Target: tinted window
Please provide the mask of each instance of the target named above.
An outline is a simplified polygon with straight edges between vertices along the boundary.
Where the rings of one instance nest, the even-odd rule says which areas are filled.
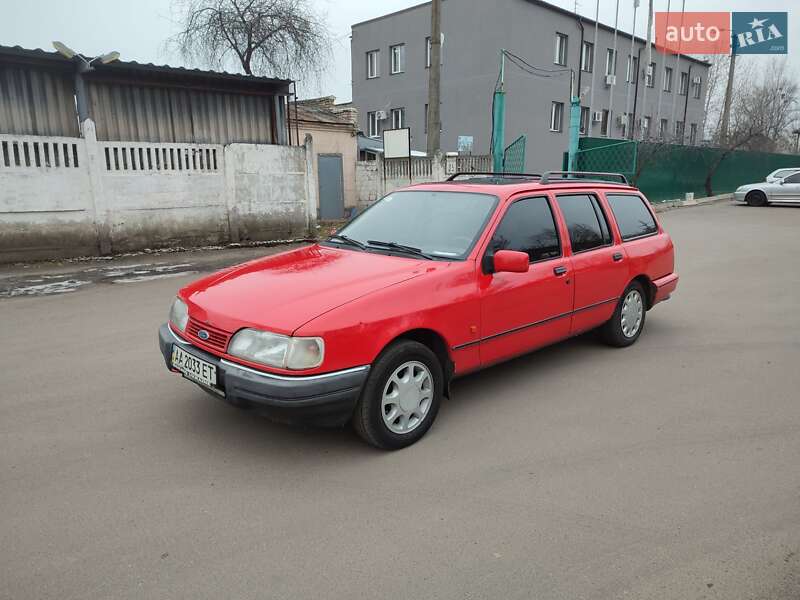
[[[505,249],[526,252],[532,262],[560,256],[561,252],[554,219],[547,199],[543,197],[521,199],[510,205],[494,234],[490,247],[492,251]]]
[[[784,178],[783,181],[785,183],[800,183],[800,174],[795,174]]]
[[[607,195],[607,199],[619,227],[623,240],[652,234],[657,232],[657,226],[651,213],[644,203],[645,202],[641,197],[633,195]]]
[[[567,225],[573,252],[580,252],[609,244],[611,240],[607,221],[597,200],[594,196],[583,194],[558,196],[557,199]]]

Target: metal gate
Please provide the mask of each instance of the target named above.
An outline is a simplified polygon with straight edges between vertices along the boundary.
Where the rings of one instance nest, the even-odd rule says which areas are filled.
[[[344,215],[343,179],[342,154],[319,154],[318,159],[319,201],[319,219],[324,220],[333,220],[342,219]]]
[[[503,161],[503,172],[508,173],[520,173],[524,172],[525,164],[526,135],[521,135],[504,150]]]

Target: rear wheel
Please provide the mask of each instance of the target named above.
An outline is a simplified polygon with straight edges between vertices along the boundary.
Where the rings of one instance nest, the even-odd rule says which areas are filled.
[[[646,303],[644,289],[638,281],[634,281],[628,286],[620,299],[612,316],[602,328],[602,334],[605,341],[612,346],[623,347],[633,344],[639,337],[644,327],[646,315]]]
[[[413,444],[426,434],[437,415],[444,389],[444,373],[438,358],[427,346],[412,340],[402,340],[387,347],[372,367],[353,417],[353,425],[358,434],[368,443],[381,449],[398,449]]]
[[[765,193],[759,190],[755,190],[750,192],[746,195],[745,200],[749,206],[764,206],[768,204],[767,197]]]

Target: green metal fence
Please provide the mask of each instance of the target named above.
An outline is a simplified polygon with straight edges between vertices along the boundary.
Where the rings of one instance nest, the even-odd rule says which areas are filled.
[[[525,161],[526,135],[521,135],[505,149],[503,157],[503,172],[510,173],[520,173],[524,172]]]
[[[607,171],[623,173],[635,185],[640,188],[651,201],[657,202],[683,198],[687,192],[693,192],[697,198],[707,196],[705,185],[707,175],[717,162],[719,163],[711,179],[711,187],[714,194],[730,193],[742,184],[761,181],[773,170],[785,167],[800,167],[800,156],[792,154],[783,154],[742,151],[732,151],[719,162],[724,151],[718,148],[680,145],[655,142],[640,142],[611,140],[604,138],[581,138],[577,158],[577,170],[594,171]]]

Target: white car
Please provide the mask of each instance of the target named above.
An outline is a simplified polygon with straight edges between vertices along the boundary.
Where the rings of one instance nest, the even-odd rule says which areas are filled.
[[[765,182],[771,183],[775,183],[787,177],[792,174],[800,172],[800,168],[783,168],[775,170],[771,173],[765,178]]]
[[[774,203],[800,203],[800,170],[775,182],[762,182],[740,186],[734,193],[734,200],[747,203],[752,206],[763,206]]]

